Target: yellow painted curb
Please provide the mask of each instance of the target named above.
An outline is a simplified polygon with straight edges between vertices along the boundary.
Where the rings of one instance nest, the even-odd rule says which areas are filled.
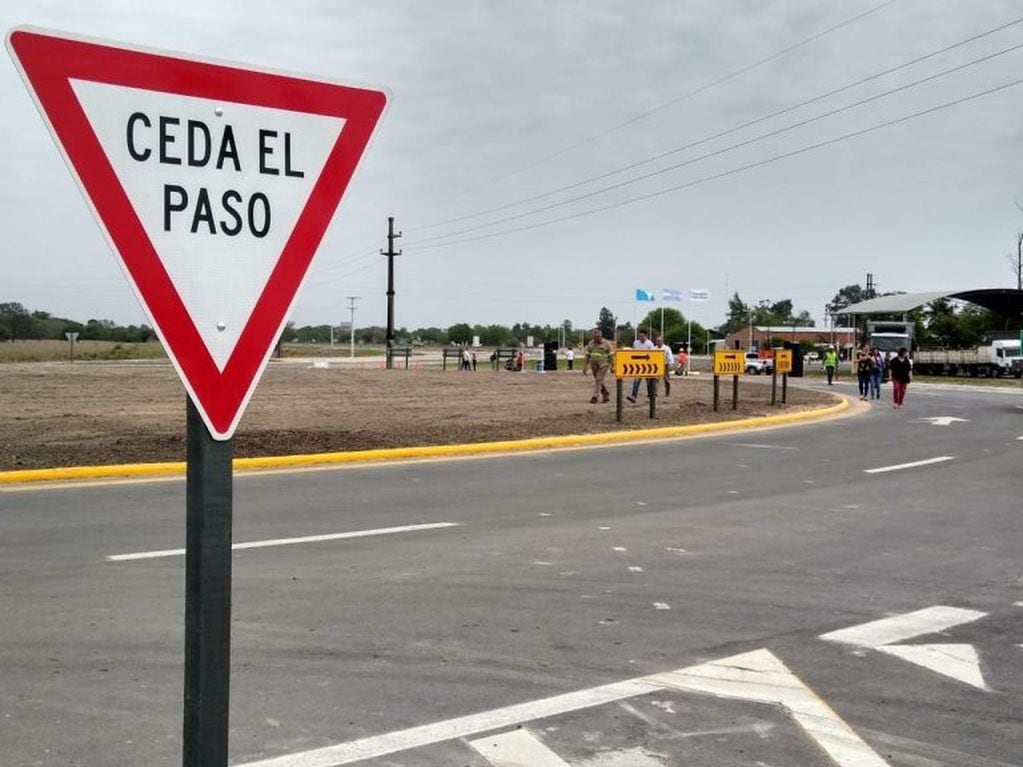
[[[588,434],[557,436],[480,443],[379,449],[299,455],[237,458],[233,462],[234,470],[254,470],[287,467],[339,464],[420,458],[463,456],[597,445],[608,445],[649,440],[672,439],[703,434],[794,423],[822,418],[840,413],[849,407],[849,401],[843,397],[837,404],[824,408],[787,414],[701,424]],[[186,462],[166,462],[6,471],[0,473],[0,485],[21,483],[121,477],[149,477],[185,474]]]

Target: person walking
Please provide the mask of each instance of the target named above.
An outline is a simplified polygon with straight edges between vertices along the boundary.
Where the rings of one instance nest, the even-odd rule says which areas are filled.
[[[571,372],[574,368],[575,349],[571,346],[568,346],[565,353],[565,356],[567,364],[567,369]]]
[[[838,354],[833,345],[829,345],[824,354],[823,360],[824,368],[826,373],[828,386],[833,385],[833,382],[838,364]]]
[[[665,397],[670,396],[670,377],[674,363],[674,356],[669,346],[664,343],[663,336],[658,336],[655,344],[655,348],[663,351],[665,359],[664,377]]]
[[[900,346],[897,356],[891,359],[889,368],[893,391],[893,408],[902,409],[907,388],[912,379],[912,362],[908,356],[908,349]]]
[[[879,349],[875,347],[871,349],[871,354],[874,364],[871,373],[871,381],[870,390],[873,399],[880,399],[880,389],[883,377],[885,366],[884,358]]]
[[[632,346],[632,350],[654,350],[654,344],[649,338],[645,329],[641,328],[637,330],[637,337]],[[632,403],[636,403],[640,385],[642,379],[637,378],[633,380],[631,394],[626,398]],[[648,396],[652,393],[652,387],[656,387],[656,379],[651,379],[648,383]]]
[[[863,401],[868,400],[870,383],[872,377],[873,361],[868,344],[865,341],[860,347],[856,355],[856,360],[859,395],[859,399]]]
[[[590,400],[590,404],[596,404],[600,396],[605,404],[610,400],[609,392],[604,383],[605,378],[611,365],[613,349],[610,343],[604,339],[600,329],[594,329],[590,340],[585,347],[584,365],[583,369],[584,375],[591,372],[594,378],[593,392]]]

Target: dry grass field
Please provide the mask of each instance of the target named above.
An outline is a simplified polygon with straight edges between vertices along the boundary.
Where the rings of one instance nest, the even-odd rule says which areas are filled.
[[[166,359],[166,355],[161,344],[157,342],[141,343],[121,343],[106,341],[77,341],[74,346],[74,358],[81,361],[100,360]],[[25,362],[70,361],[70,345],[68,341],[48,340],[27,340],[0,343],[0,363]]]
[[[624,424],[615,423],[614,403],[589,405],[590,379],[579,371],[550,373],[492,371],[488,368],[473,373],[432,369],[397,370],[324,368],[287,360],[271,362],[236,433],[237,456],[275,455],[495,440],[685,424],[742,417],[824,405],[833,401],[830,395],[790,388],[787,407],[769,405],[769,378],[742,379],[739,411],[729,410],[730,387],[722,386],[723,410],[714,414],[710,376],[674,378],[670,397],[658,399],[657,421],[650,421],[643,394],[638,405],[626,403]],[[0,470],[184,459],[185,393],[174,371],[167,362],[130,361],[70,364],[61,362],[0,365]]]

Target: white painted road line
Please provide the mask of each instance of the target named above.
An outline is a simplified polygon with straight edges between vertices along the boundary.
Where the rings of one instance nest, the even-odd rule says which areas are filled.
[[[549,749],[538,739],[525,729],[520,729],[471,741],[469,745],[494,767],[572,767],[555,753]]]
[[[308,751],[245,764],[237,767],[338,767],[411,749],[509,727],[536,719],[567,713],[658,691],[662,688],[641,678],[634,679],[475,714]]]
[[[239,543],[232,545],[232,550],[250,549],[338,540],[391,534],[447,528],[460,526],[460,523],[441,522],[338,533]],[[184,548],[168,550],[112,555],[106,557],[107,561],[116,562],[182,556],[186,553]]]
[[[887,763],[846,724],[830,706],[821,699],[767,649],[761,649],[686,669],[648,677],[652,681],[681,691],[710,694],[718,697],[782,705],[809,737],[840,767],[889,767]]]
[[[980,666],[980,658],[972,644],[925,644],[923,645],[894,645],[878,647],[878,651],[895,656],[943,675],[985,691],[991,691],[984,679]]]
[[[311,750],[244,764],[236,767],[337,767],[447,741],[504,729],[532,721],[670,689],[783,706],[814,742],[830,755],[837,767],[889,767],[886,763],[825,703],[768,650],[762,649],[708,663],[543,699]],[[536,767],[560,762],[544,762],[535,761],[490,762],[496,765]],[[524,739],[512,739],[510,743],[526,752],[527,744]],[[494,742],[494,738],[481,738],[478,743]]]
[[[904,641],[919,636],[940,632],[959,625],[975,621],[986,616],[984,612],[939,605],[909,613],[895,616],[820,635],[823,640],[875,649],[885,645]]]
[[[954,460],[954,456],[938,456],[938,457],[912,462],[888,466],[869,469],[865,469],[864,472],[870,474],[876,474],[923,466]]]
[[[766,444],[754,443],[724,443],[733,446],[744,447],[754,449],[768,449],[794,451],[799,450],[798,447]]]

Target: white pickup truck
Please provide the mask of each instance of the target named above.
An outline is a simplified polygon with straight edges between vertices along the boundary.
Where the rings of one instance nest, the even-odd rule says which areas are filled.
[[[773,371],[773,358],[761,358],[757,352],[747,352],[745,356],[745,370],[747,375],[771,374]]]

